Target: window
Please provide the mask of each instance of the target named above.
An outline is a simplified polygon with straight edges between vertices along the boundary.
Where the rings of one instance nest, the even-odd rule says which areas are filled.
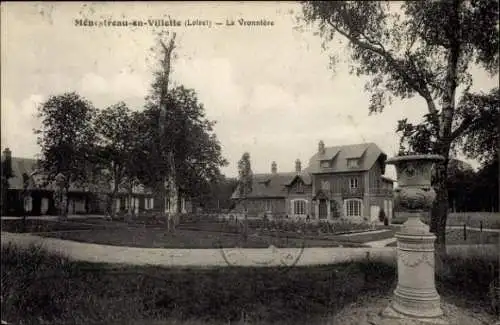
[[[321,161],[321,167],[324,168],[329,168],[330,166],[330,162],[328,161]]]
[[[266,200],[265,203],[265,211],[272,211],[272,201],[270,200]]]
[[[355,168],[359,167],[359,159],[347,159],[347,164],[348,168]]]
[[[330,189],[330,185],[328,181],[322,181],[321,186],[322,190],[327,191]]]
[[[349,182],[349,185],[350,189],[357,189],[358,187],[358,179],[356,178],[351,178]]]
[[[360,200],[355,199],[351,199],[349,200],[345,200],[345,210],[346,216],[350,217],[351,216],[361,216],[362,212],[362,201]]]
[[[296,191],[299,193],[303,193],[304,191],[302,182],[300,181],[301,180],[297,181],[296,187]]]
[[[293,203],[293,211],[295,215],[305,215],[306,213],[306,200],[294,200]]]

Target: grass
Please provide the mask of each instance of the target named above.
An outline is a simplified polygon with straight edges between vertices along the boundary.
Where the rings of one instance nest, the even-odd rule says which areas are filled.
[[[369,233],[371,232],[350,235],[348,236],[343,236],[342,239],[350,242],[357,243],[364,243],[372,241],[376,241],[390,238],[394,237],[395,231],[395,230],[388,229],[383,232]]]
[[[25,324],[35,324],[39,318],[58,324],[120,323],[125,324],[131,320],[152,321],[156,319],[187,322],[185,324],[224,324],[239,321],[244,317],[254,324],[319,324],[315,320],[355,302],[360,302],[365,295],[388,295],[391,288],[386,284],[394,282],[395,276],[393,268],[384,264],[370,263],[357,263],[332,266],[291,268],[285,273],[282,268],[223,268],[201,269],[167,269],[151,267],[122,267],[114,268],[108,265],[73,262],[65,258],[50,254],[34,246],[24,252],[13,246],[2,247],[2,318],[12,322],[25,320]]]
[[[482,222],[484,228],[500,229],[500,213],[482,212],[465,212],[463,213],[450,213],[447,220],[447,224],[451,226],[463,226],[464,222],[468,226],[472,227],[479,228]]]
[[[447,226],[462,226],[465,224],[469,227],[480,228],[482,223],[483,228],[500,229],[500,213],[482,212],[464,212],[462,213],[449,213],[447,219]],[[391,221],[392,224],[401,224],[405,222],[408,218],[396,216]]]
[[[8,232],[21,233],[36,233],[41,232],[64,231],[83,230],[100,229],[104,228],[104,224],[100,224],[90,225],[85,222],[65,221],[52,221],[46,220],[28,219],[25,221],[18,219],[12,220],[1,220],[1,227],[2,231]]]
[[[314,325],[327,324],[323,319],[353,305],[362,306],[368,298],[385,298],[390,296],[396,284],[396,270],[391,266],[368,261],[330,266],[279,268],[212,268],[202,269],[112,266],[71,261],[61,256],[50,254],[36,246],[22,251],[13,245],[2,246],[1,274],[2,278],[2,300],[1,305],[2,319],[19,324],[41,324],[42,320],[55,324],[140,324],[159,325],[161,319],[166,324],[193,325],[206,324],[243,324],[243,318],[248,321],[244,324],[281,325],[309,324]],[[488,286],[498,272],[498,265],[492,265],[477,259],[446,259],[447,272],[437,277],[437,289],[446,301],[482,314],[493,314],[488,296]]]
[[[482,232],[474,230],[467,230],[466,240],[464,241],[463,230],[457,229],[448,229],[446,232],[446,245],[467,245],[490,244],[497,244],[499,241],[499,233],[491,232]],[[394,247],[398,245],[396,244],[397,243],[392,243],[386,246]]]
[[[164,229],[142,228],[117,228],[104,230],[98,229],[91,231],[81,231],[50,233],[41,234],[41,236],[89,243],[119,246],[150,248],[218,248],[221,246],[227,248],[233,247],[254,248],[266,248],[270,246],[296,248],[303,246],[308,247],[338,247],[339,245],[355,247],[360,247],[360,245],[355,243],[346,243],[337,241],[312,239],[278,237],[254,235],[249,235],[246,242],[240,234],[219,233],[215,232],[182,230],[180,228],[173,233],[169,233]]]

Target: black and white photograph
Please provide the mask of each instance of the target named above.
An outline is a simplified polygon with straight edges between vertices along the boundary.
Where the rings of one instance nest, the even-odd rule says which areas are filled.
[[[1,95],[1,317],[1,325],[452,325],[500,325],[500,177],[499,0],[424,0],[412,1],[108,1],[97,2],[7,1],[0,3]]]

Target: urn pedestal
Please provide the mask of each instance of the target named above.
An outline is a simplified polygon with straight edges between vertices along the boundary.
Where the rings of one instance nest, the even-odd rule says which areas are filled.
[[[413,320],[415,324],[427,323],[436,324],[448,324],[441,308],[441,300],[435,285],[435,264],[434,247],[435,235],[429,232],[429,227],[421,221],[421,217],[427,217],[437,194],[431,186],[431,173],[434,163],[444,160],[441,156],[431,155],[413,155],[411,156],[400,156],[390,159],[385,163],[395,165],[397,176],[398,188],[394,190],[394,196],[395,206],[399,206],[400,215],[409,217],[396,235],[397,241],[397,259],[398,281],[391,303],[382,313],[383,318],[393,320],[389,323],[410,324]]]

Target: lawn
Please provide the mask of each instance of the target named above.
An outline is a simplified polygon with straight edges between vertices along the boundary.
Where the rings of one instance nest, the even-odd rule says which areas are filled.
[[[327,325],[325,318],[331,317],[343,310],[362,305],[369,299],[384,299],[390,296],[396,284],[396,271],[394,267],[373,262],[363,262],[326,266],[302,267],[284,268],[242,268],[172,269],[153,267],[114,267],[109,265],[75,262],[34,247],[25,251],[9,245],[2,247],[1,271],[2,279],[2,298],[1,305],[2,319],[19,324],[40,324],[42,320],[55,324],[159,324],[154,320],[163,320],[165,324],[194,325],[243,324],[242,319],[246,319],[246,324],[278,325],[295,324]],[[445,300],[494,319],[487,293],[489,284],[495,275],[486,263],[479,260],[449,260],[451,273],[437,278],[438,291]]]
[[[479,228],[482,222],[483,228],[500,229],[500,213],[480,212],[465,212],[461,213],[450,213],[447,220],[447,225],[454,226],[462,226],[465,224],[471,227]]]
[[[299,238],[275,237],[250,234],[245,242],[241,234],[222,233],[203,231],[195,231],[178,229],[173,233],[168,233],[165,229],[157,228],[119,228],[97,229],[90,232],[86,231],[58,232],[40,234],[45,237],[57,238],[82,242],[119,246],[139,247],[148,248],[217,248],[221,247],[228,248],[236,247],[251,248],[266,248],[270,246],[296,248],[304,246],[307,247],[337,247],[342,244],[345,247],[360,247],[360,244],[352,244],[330,240],[323,240]]]
[[[466,245],[489,244],[498,244],[499,240],[499,233],[493,232],[482,232],[474,230],[467,230],[466,238],[464,241],[464,235],[463,230],[457,229],[448,229],[446,233],[446,241],[447,245]],[[398,244],[392,243],[386,246],[394,247]]]
[[[369,232],[356,234],[345,236],[337,236],[338,240],[350,242],[355,243],[364,243],[374,241],[382,240],[390,238],[393,238],[396,231],[392,229],[388,229],[382,232]]]
[[[86,222],[78,221],[54,221],[31,219],[27,219],[25,222],[21,219],[15,219],[13,220],[1,220],[1,230],[6,232],[23,233],[35,233],[57,231],[91,230],[92,229],[103,229],[106,225],[102,223],[100,224],[90,224]]]

